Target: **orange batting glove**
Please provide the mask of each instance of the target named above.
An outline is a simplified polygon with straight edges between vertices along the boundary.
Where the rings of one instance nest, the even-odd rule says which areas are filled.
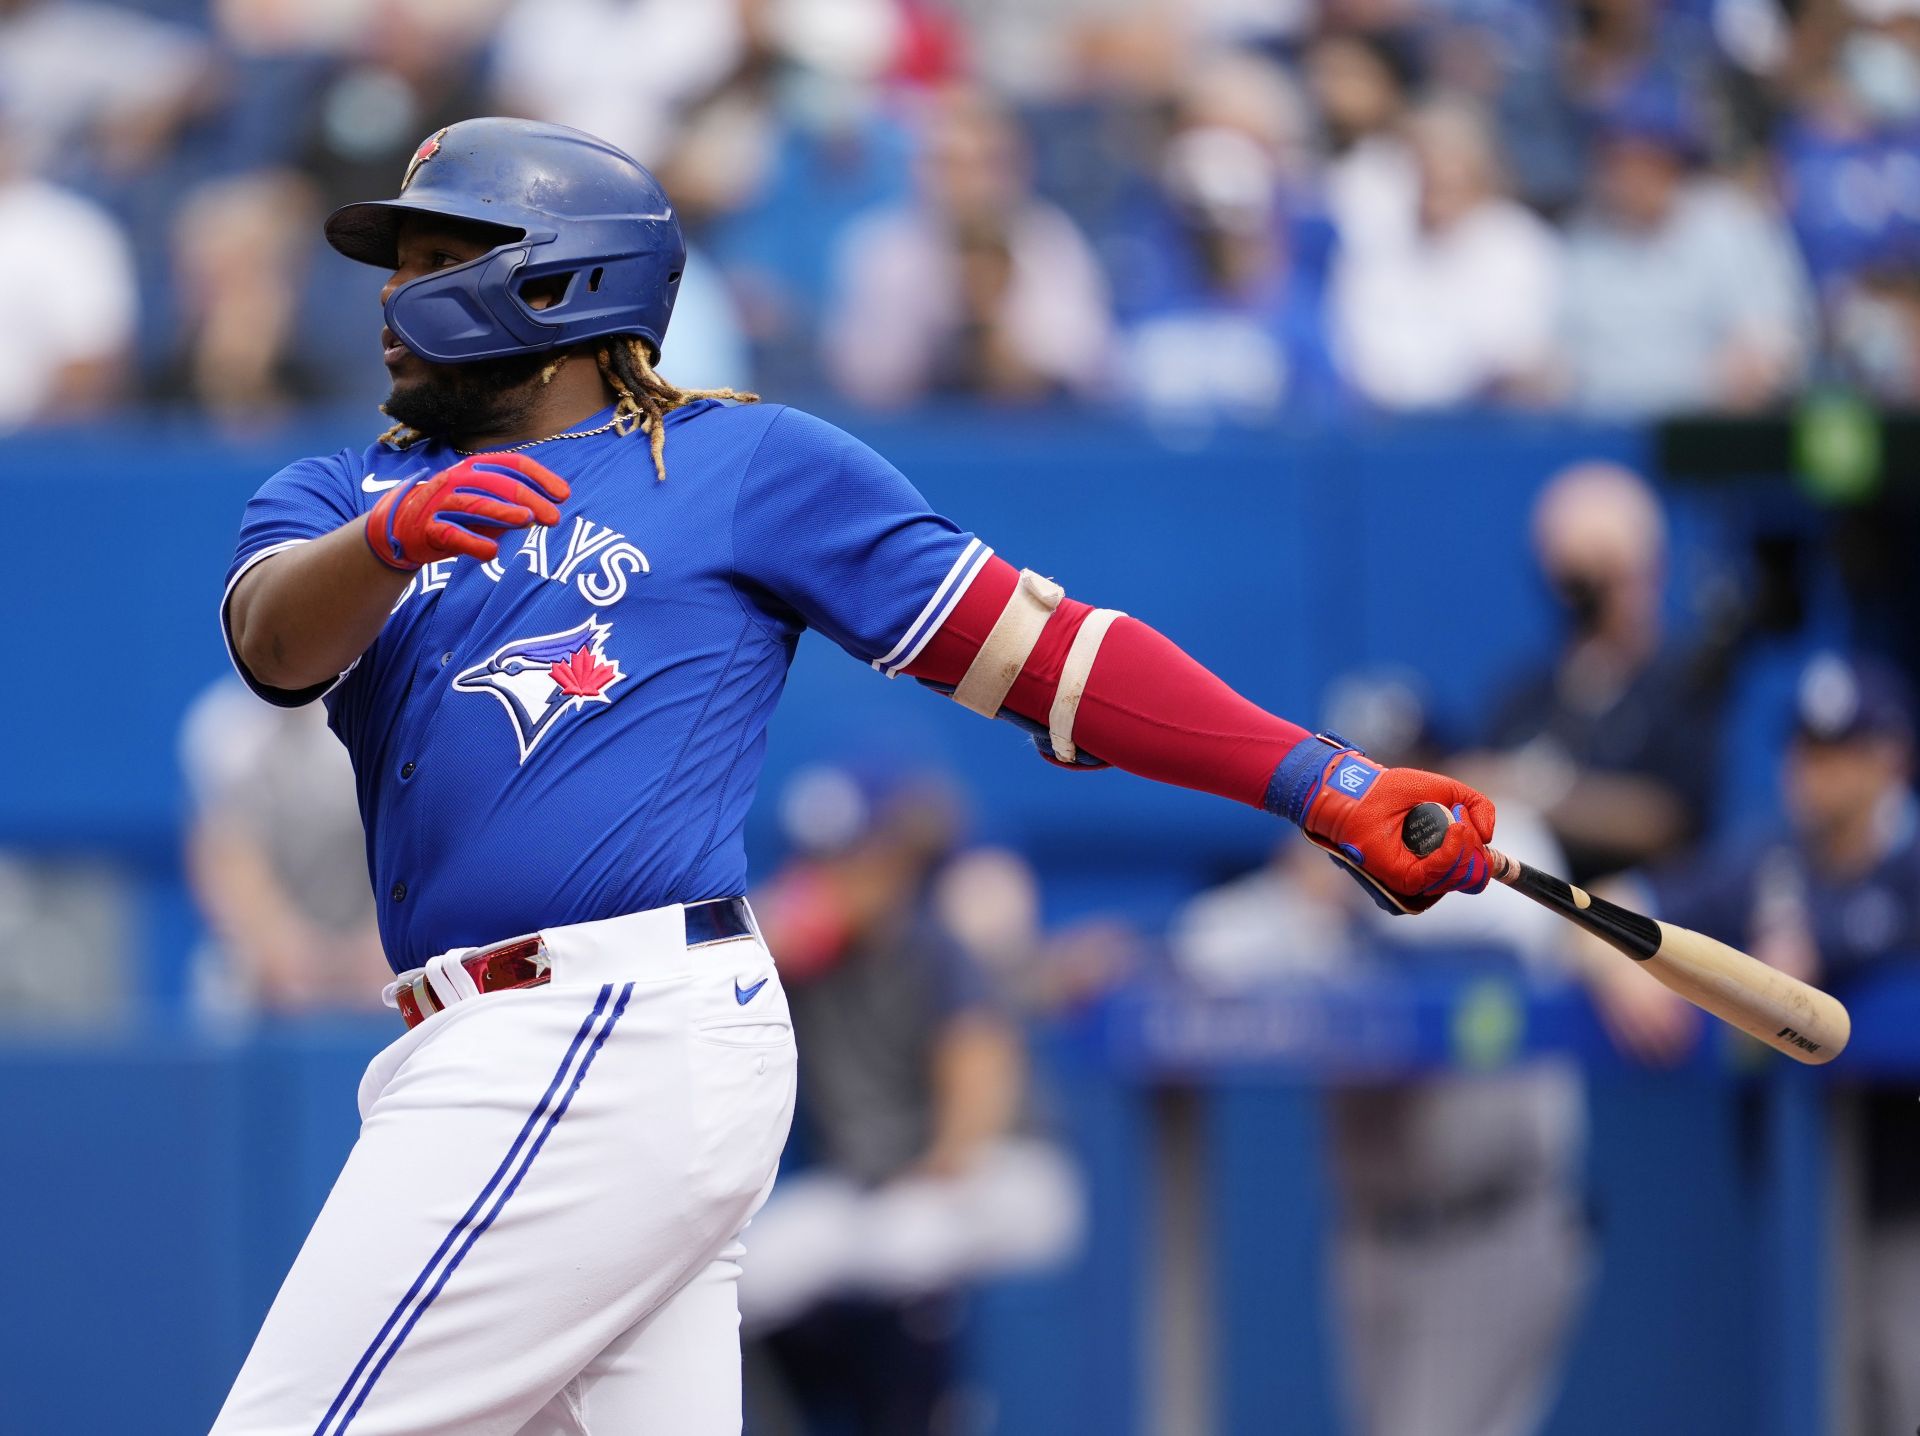
[[[472,456],[435,474],[420,476],[391,490],[367,514],[365,533],[371,550],[382,563],[401,571],[413,571],[430,562],[464,556],[486,561],[497,556],[499,535],[535,524],[552,527],[560,518],[556,502],[567,498],[571,490],[566,481],[537,462],[517,453],[485,453]]]
[[[1384,767],[1333,734],[1319,734],[1298,744],[1280,763],[1269,787],[1265,807],[1295,822],[1312,842],[1328,851],[1356,877],[1380,906],[1393,913],[1425,912],[1449,891],[1481,892],[1492,875],[1486,845],[1494,835],[1495,805],[1483,795],[1454,779],[1417,769]],[[1429,801],[1443,805],[1454,817],[1438,847],[1423,858],[1407,849],[1401,829],[1410,810]]]

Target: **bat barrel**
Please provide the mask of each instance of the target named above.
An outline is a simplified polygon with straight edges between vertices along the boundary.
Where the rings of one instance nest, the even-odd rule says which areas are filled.
[[[1691,1002],[1790,1057],[1810,1065],[1826,1064],[1843,1050],[1850,1037],[1850,1016],[1836,998],[1717,940],[1691,930],[1659,922],[1660,949],[1644,964],[1655,977]]]
[[[1839,1054],[1850,1038],[1850,1019],[1843,1005],[1831,996],[1732,947],[1694,931],[1662,923],[1603,899],[1490,848],[1491,876],[1554,911],[1639,962],[1659,981],[1697,1006],[1803,1064],[1823,1064]],[[1403,822],[1402,837],[1409,850],[1423,857],[1437,848],[1453,816],[1441,805],[1432,803],[1416,806]]]

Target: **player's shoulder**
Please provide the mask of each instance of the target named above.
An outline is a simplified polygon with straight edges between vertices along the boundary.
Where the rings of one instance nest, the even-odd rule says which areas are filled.
[[[790,405],[763,401],[739,402],[708,398],[686,404],[668,414],[668,425],[699,433],[709,441],[749,439],[757,442],[777,426],[783,431],[816,426],[831,428],[822,421]]]
[[[882,461],[862,440],[822,418],[790,405],[771,403],[738,404],[704,401],[674,415],[685,414],[684,432],[700,435],[705,443],[732,447],[749,475],[790,474],[797,470],[824,476],[843,466],[848,459]]]
[[[342,492],[351,484],[360,455],[357,451],[343,448],[330,454],[312,455],[296,458],[284,464],[271,475],[262,486],[262,493],[294,490],[331,493]]]
[[[756,458],[759,467],[787,470],[798,468],[823,476],[844,470],[848,465],[890,468],[882,456],[862,439],[835,424],[808,411],[785,405],[775,405],[766,423]]]
[[[293,460],[276,473],[271,483],[344,494],[350,491],[376,494],[392,487],[394,483],[419,471],[430,459],[419,445],[400,449],[381,440],[359,448],[342,448],[331,453],[306,456]]]

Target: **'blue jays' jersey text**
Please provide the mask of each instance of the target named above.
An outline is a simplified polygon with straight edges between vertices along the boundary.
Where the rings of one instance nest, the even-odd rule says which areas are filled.
[[[325,695],[332,724],[353,758],[385,951],[397,971],[454,946],[479,945],[553,926],[744,891],[743,827],[762,761],[767,726],[801,630],[809,625],[887,673],[903,669],[938,628],[990,551],[934,512],[899,472],[854,438],[796,409],[699,401],[667,416],[667,480],[656,480],[645,436],[605,435],[538,445],[527,452],[572,485],[559,525],[505,535],[496,561],[448,560],[417,572],[373,645]],[[226,593],[253,563],[363,516],[394,483],[458,461],[443,443],[298,461],[270,479],[248,504]],[[283,704],[317,696],[280,693],[253,686]]]

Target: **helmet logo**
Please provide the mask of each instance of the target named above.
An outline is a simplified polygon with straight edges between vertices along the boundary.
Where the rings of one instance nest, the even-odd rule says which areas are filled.
[[[448,130],[444,128],[427,139],[417,148],[410,160],[400,187],[402,194],[409,188],[423,164],[435,156],[440,151],[442,138]]]

